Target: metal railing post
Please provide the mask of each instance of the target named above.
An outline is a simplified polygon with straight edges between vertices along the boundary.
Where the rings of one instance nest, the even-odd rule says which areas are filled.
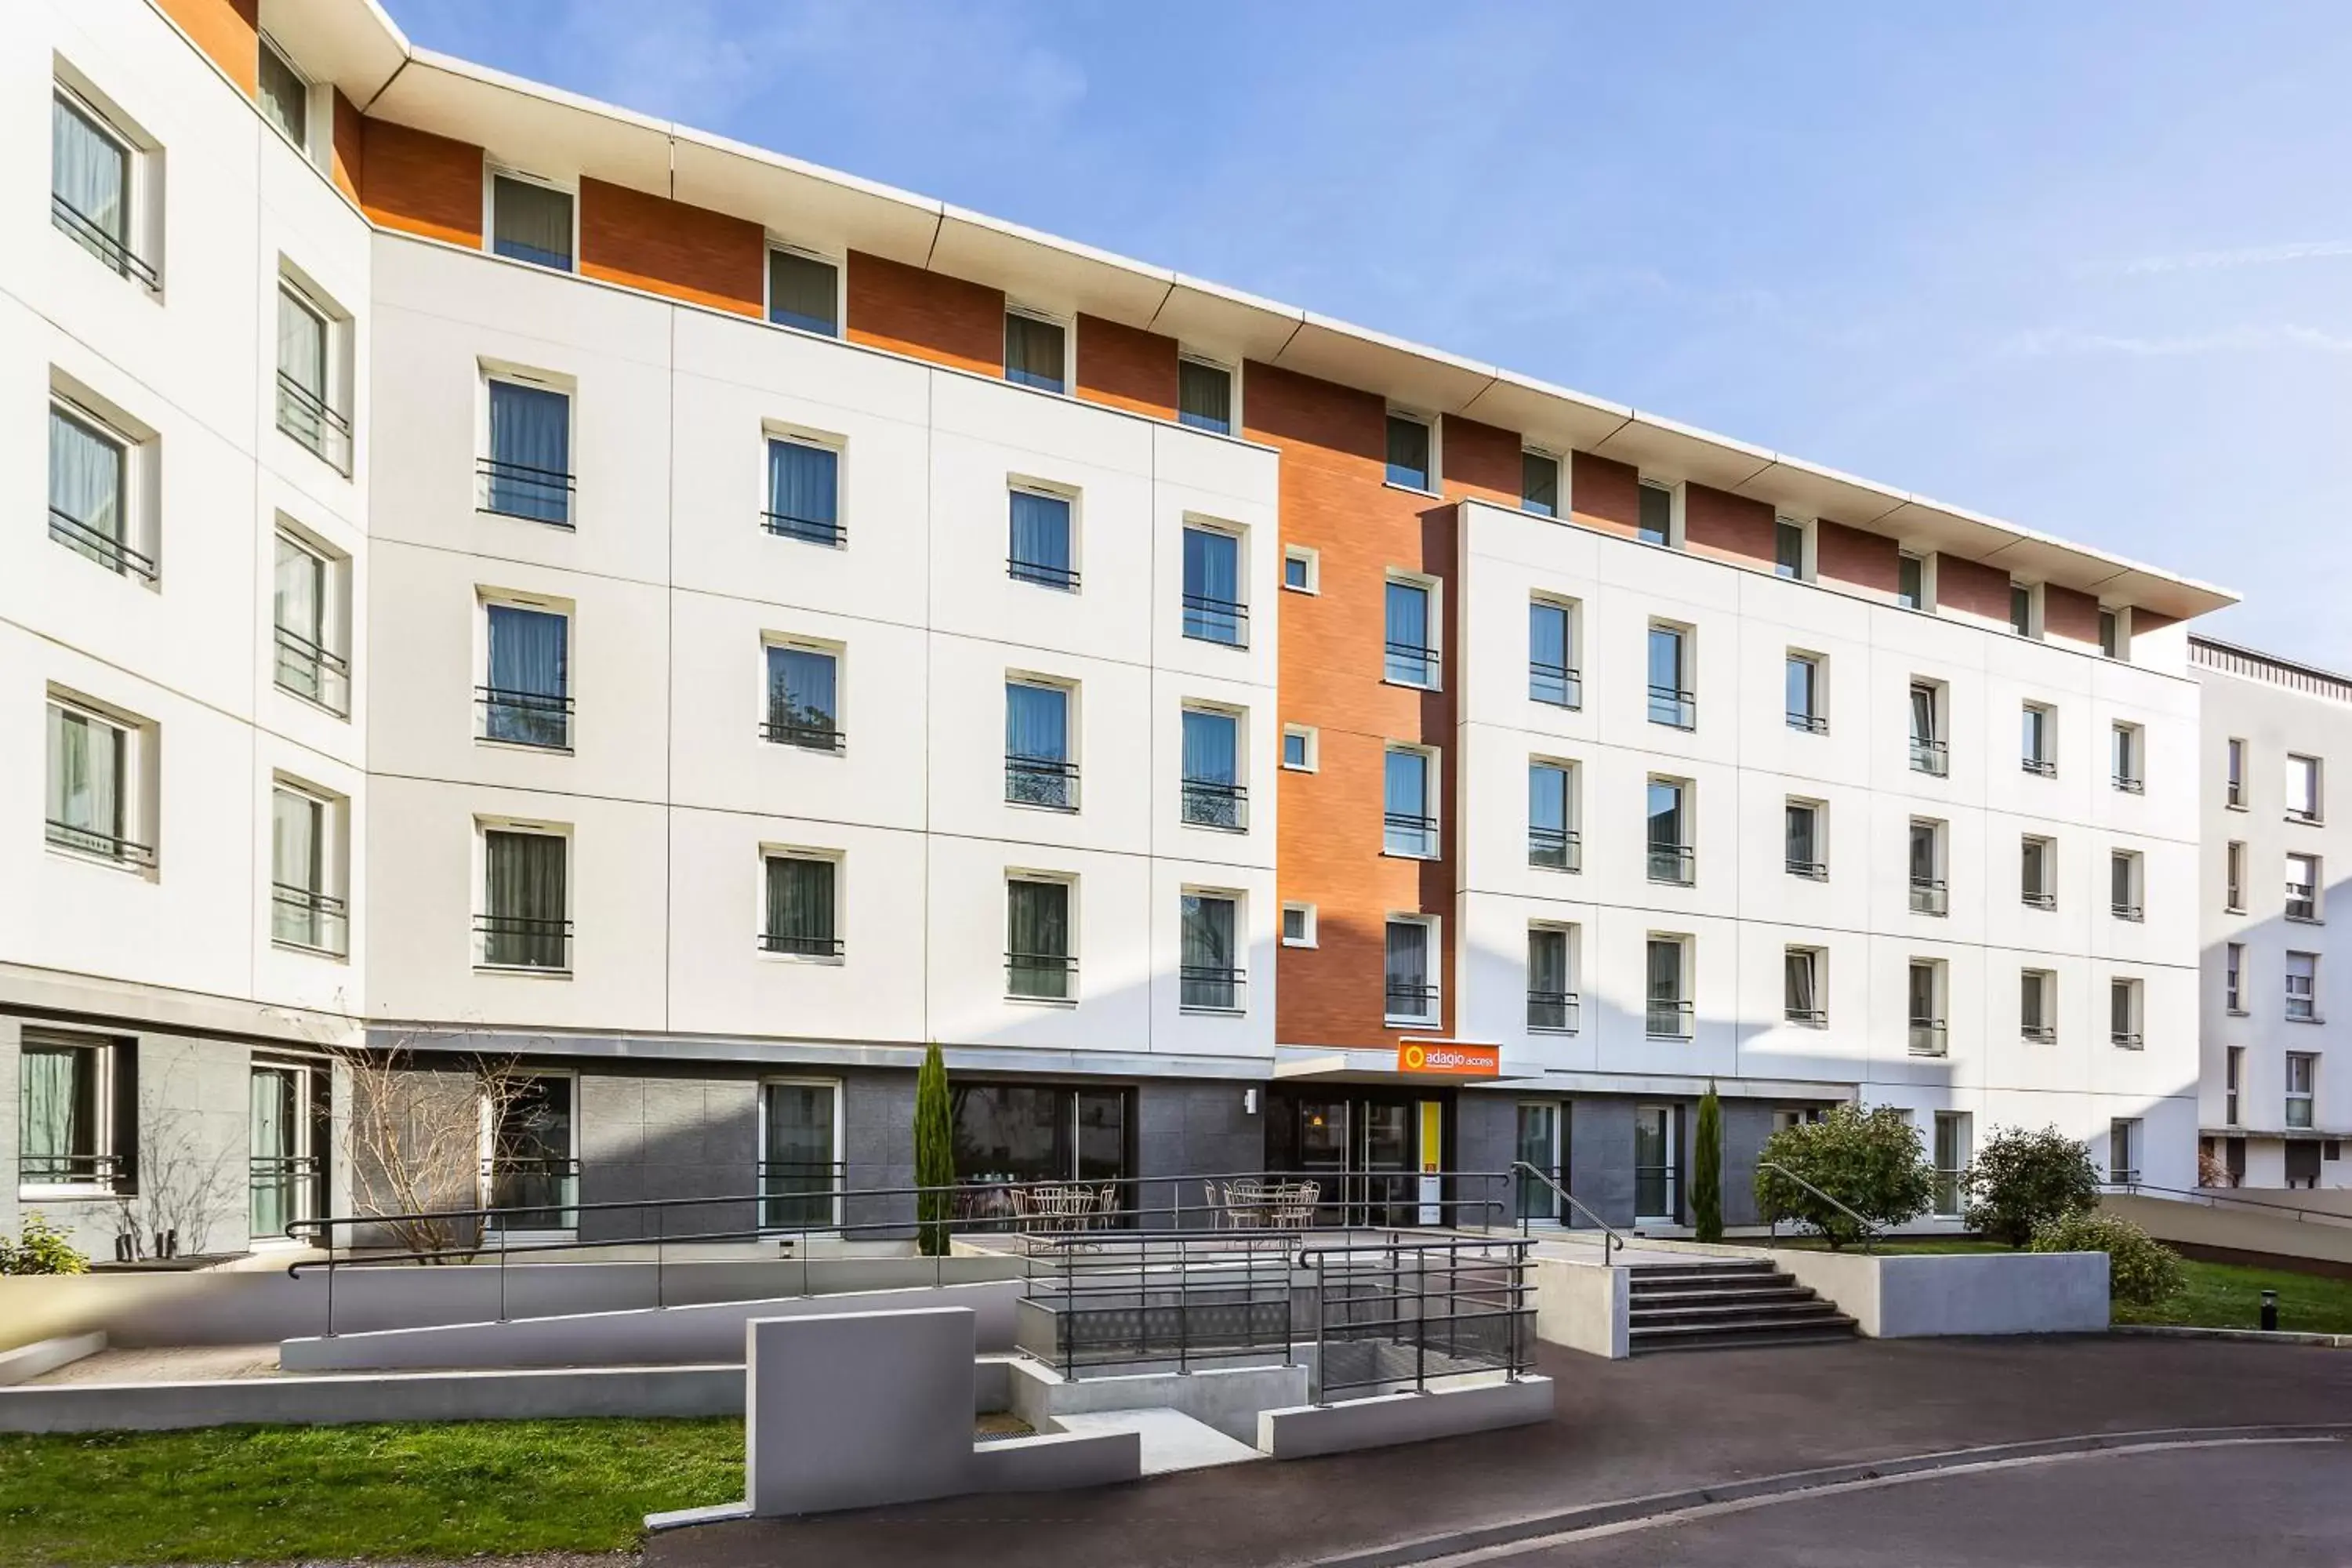
[[[1425,1393],[1425,1363],[1427,1336],[1425,1316],[1426,1288],[1425,1272],[1426,1251],[1416,1247],[1416,1326],[1415,1340],[1416,1360],[1415,1388],[1416,1393]]]
[[[335,1337],[334,1309],[334,1287],[338,1262],[332,1245],[332,1227],[331,1223],[329,1230],[329,1242],[327,1269],[326,1337]]]
[[[507,1265],[508,1227],[501,1226],[499,1232],[499,1322],[508,1321]]]
[[[666,1209],[656,1207],[656,1310],[666,1310]]]

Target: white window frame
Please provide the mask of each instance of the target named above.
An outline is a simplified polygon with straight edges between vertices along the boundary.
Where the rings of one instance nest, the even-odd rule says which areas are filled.
[[[1817,583],[1818,576],[1817,520],[1786,513],[1775,513],[1775,551],[1773,560],[1773,575],[1780,577],[1778,552],[1780,528],[1786,526],[1798,529],[1801,535],[1800,562],[1796,574],[1780,580],[1808,584]]]
[[[2109,887],[2111,917],[2135,923],[2144,920],[2146,900],[2145,855],[2137,850],[2111,848]],[[2126,888],[2129,896],[2124,908],[2117,909],[2113,897],[2115,872],[2118,863],[2124,867]]]
[[[1318,946],[1317,926],[1318,906],[1311,902],[1286,901],[1281,906],[1282,923],[1277,927],[1280,944],[1285,947],[1311,949]],[[1288,917],[1294,913],[1301,914],[1303,921],[1301,935],[1296,938],[1289,935],[1287,929]]]
[[[1389,911],[1383,917],[1383,1020],[1385,1027],[1426,1028],[1438,1026],[1444,1015],[1444,966],[1441,917],[1418,911]],[[1390,925],[1416,924],[1427,930],[1427,962],[1424,984],[1429,994],[1428,1011],[1421,1015],[1402,1015],[1387,1010],[1386,933]]]
[[[160,142],[78,71],[59,58],[52,80],[53,93],[83,115],[124,153],[125,185],[122,198],[126,217],[122,245],[155,278],[152,285],[139,277],[135,269],[124,275],[127,280],[139,284],[151,299],[162,297],[163,270],[163,173]]]
[[[1319,731],[1314,726],[1286,724],[1282,730],[1284,747],[1280,766],[1285,770],[1312,773],[1319,771]],[[1304,741],[1304,761],[1295,764],[1288,761],[1288,742],[1294,736]]]
[[[1443,580],[1427,574],[1392,567],[1384,572],[1382,585],[1383,636],[1382,684],[1418,691],[1439,692],[1444,689],[1445,654]],[[1424,649],[1430,679],[1425,682],[1397,679],[1388,669],[1386,606],[1389,585],[1415,587],[1425,593],[1427,607],[1428,640]]]
[[[1580,767],[1575,759],[1535,752],[1528,758],[1530,789],[1526,804],[1530,819],[1528,826],[1530,837],[1535,826],[1532,820],[1532,773],[1538,768],[1552,770],[1561,774],[1562,820],[1559,826],[1565,836],[1564,846],[1567,865],[1563,868],[1541,867],[1528,861],[1530,870],[1572,874],[1581,874],[1580,795],[1581,790]]]
[[[1003,689],[1017,686],[1061,691],[1065,700],[1065,756],[1056,760],[1078,769],[1070,792],[1071,804],[1066,806],[1041,802],[1026,802],[1005,798],[1002,804],[1013,809],[1076,816],[1083,807],[1085,770],[1083,756],[1082,686],[1077,679],[1034,670],[1009,668],[1003,674],[1000,689],[1000,720],[1010,711],[1009,693]],[[1002,737],[1005,726],[1000,721],[997,732]],[[1007,750],[1003,758],[1008,763],[1013,754]]]
[[[2291,874],[2298,861],[2308,867],[2309,879],[2303,885],[2308,889],[2304,900],[2309,908],[2299,915],[2293,909],[2294,896],[2291,890],[2286,894],[2288,906],[2284,918],[2301,923],[2325,923],[2325,896],[2324,860],[2318,854],[2290,850],[2284,857],[2288,872],[2286,886],[2290,890],[2296,885]]]
[[[562,756],[576,754],[578,748],[577,724],[579,713],[576,605],[574,601],[520,591],[478,585],[476,589],[475,636],[477,644],[472,659],[474,690],[467,695],[475,710],[472,718],[474,743],[507,751]],[[566,622],[563,697],[572,704],[565,713],[566,745],[562,748],[536,746],[488,736],[488,711],[478,692],[491,689],[489,612],[493,605],[562,616]]]
[[[769,1119],[766,1112],[767,1091],[771,1087],[821,1088],[831,1090],[833,1109],[832,1146],[837,1158],[831,1163],[844,1167],[844,1178],[830,1196],[831,1224],[804,1231],[796,1227],[769,1227],[764,1225],[766,1198],[763,1194],[754,1199],[761,1236],[838,1236],[843,1205],[842,1186],[845,1186],[845,1089],[842,1079],[819,1076],[762,1075],[758,1084],[754,1176],[754,1191],[757,1194],[761,1170],[768,1161]]]
[[[836,743],[830,749],[797,745],[763,737],[763,744],[781,746],[783,750],[819,758],[845,759],[848,726],[845,721],[849,684],[846,643],[796,634],[767,632],[761,634],[753,733],[760,733],[770,722],[771,677],[768,659],[771,650],[782,650],[822,656],[833,661],[834,704],[831,718]]]
[[[1006,581],[1021,585],[1076,595],[1083,592],[1085,581],[1083,490],[1076,486],[1024,474],[1007,474],[1005,491],[1006,502],[1003,513],[1007,553]],[[1064,501],[1067,514],[1069,571],[1072,580],[1066,586],[1013,575],[1011,557],[1011,495],[1016,491]]]
[[[2021,704],[2021,771],[2038,777],[2054,779],[2058,773],[2057,739],[2058,711],[2055,706],[2047,702],[2028,700]],[[2023,745],[2023,717],[2028,714],[2039,715],[2040,748],[2039,755],[2027,752]]]
[[[1181,384],[1175,420],[1182,427],[1206,436],[1239,438],[1244,428],[1242,395],[1243,392],[1243,368],[1241,363],[1179,343],[1179,363],[1188,361],[1202,367],[1222,372],[1226,375],[1228,386],[1228,412],[1227,429],[1221,433],[1184,423],[1181,418]]]
[[[580,395],[574,376],[498,360],[478,360],[475,445],[474,515],[534,527],[577,531],[582,522],[580,475],[581,454]],[[492,510],[487,506],[481,464],[494,459],[491,435],[491,383],[503,382],[523,388],[557,394],[565,399],[567,424],[566,456],[572,485],[567,492],[564,520],[559,523],[519,513]]]
[[[156,774],[161,729],[144,719],[53,684],[46,689],[43,718],[42,779],[45,816],[50,770],[56,765],[47,750],[47,710],[56,709],[114,730],[121,760],[120,843],[142,846],[145,858],[109,856],[44,837],[45,850],[81,863],[152,879],[161,866],[160,810],[148,782]]]
[[[539,174],[490,160],[486,154],[483,167],[482,226],[482,252],[496,260],[559,275],[581,276],[581,195],[578,181]],[[541,264],[501,256],[496,248],[497,239],[495,216],[497,181],[501,177],[564,194],[570,198],[571,227],[569,267],[562,271]]]
[[[354,700],[350,594],[351,559],[282,512],[277,514],[272,544],[270,607],[268,612],[272,647],[270,655],[273,689],[347,724]],[[281,629],[276,619],[275,589],[275,545],[280,542],[317,563],[320,605],[320,647],[322,667],[329,658],[339,662],[345,687],[343,710],[339,712],[329,705],[283,684],[277,678],[276,638]]]
[[[1522,458],[1532,457],[1550,461],[1555,467],[1555,502],[1553,511],[1548,515],[1528,511],[1526,508],[1524,468],[1522,472],[1519,508],[1523,515],[1540,518],[1548,521],[1564,522],[1570,520],[1572,510],[1570,492],[1570,455],[1531,443],[1522,443]]]
[[[1641,991],[1644,1017],[1644,1038],[1650,1040],[1695,1040],[1696,1030],[1695,940],[1693,933],[1651,931],[1644,933]],[[1648,1012],[1654,1000],[1648,994],[1648,950],[1651,943],[1671,943],[1677,951],[1676,994],[1674,999],[1678,1025],[1685,1008],[1691,1020],[1687,1033],[1660,1034],[1648,1030]]]
[[[1791,795],[1784,797],[1783,826],[1782,835],[1784,874],[1816,882],[1826,882],[1829,879],[1828,836],[1829,803],[1822,798]],[[1801,809],[1812,818],[1812,838],[1816,859],[1811,863],[1820,868],[1818,875],[1800,869],[1789,859],[1787,850],[1787,815],[1792,809]]]
[[[1442,446],[1442,416],[1415,408],[1391,404],[1385,408],[1382,446],[1383,488],[1412,495],[1435,497],[1442,495],[1444,478]],[[1420,425],[1426,430],[1428,437],[1428,468],[1425,486],[1418,487],[1402,484],[1388,477],[1387,423],[1388,419],[1400,419]]]
[[[137,1047],[117,1037],[28,1027],[22,1032],[19,1054],[39,1048],[89,1050],[94,1055],[96,1081],[92,1097],[97,1112],[91,1155],[100,1162],[122,1154],[118,1145],[118,1052]],[[114,1198],[121,1190],[119,1184],[101,1182],[25,1184],[19,1175],[15,1178],[15,1190],[20,1202],[63,1199]],[[18,1106],[12,1102],[6,1109],[12,1119],[18,1114]]]
[[[2109,1031],[2110,1046],[2122,1049],[2143,1049],[2145,1045],[2144,983],[2139,977],[2110,975]],[[2115,1027],[2115,1001],[2119,991],[2126,995],[2124,1021],[2127,1026],[2120,1031]]]
[[[296,63],[290,52],[278,43],[267,28],[257,30],[257,49],[272,54],[303,89],[304,140],[298,142],[289,136],[268,113],[260,110],[257,60],[255,106],[262,121],[314,167],[320,165],[322,148],[331,145],[331,101],[321,93],[320,83]],[[329,111],[323,122],[320,112],[322,102]],[[321,135],[322,124],[327,134]]]
[[[2026,595],[2026,615],[2024,626],[2016,626],[2013,616],[2013,609],[2004,617],[2012,634],[2034,640],[2042,640],[2045,637],[2043,584],[2012,578],[2008,582],[2013,607],[2014,595],[2021,589]]]
[[[764,324],[822,341],[845,342],[847,327],[846,296],[847,261],[846,254],[834,254],[814,247],[793,242],[771,233],[766,235],[761,258],[761,321]],[[827,334],[772,320],[772,276],[769,259],[770,252],[780,252],[832,267],[835,276],[835,331]]]
[[[1443,858],[1442,753],[1438,747],[1411,742],[1389,741],[1383,744],[1381,774],[1384,825],[1381,856],[1425,862]],[[1427,848],[1417,853],[1389,848],[1387,837],[1385,781],[1388,757],[1393,754],[1411,754],[1421,758],[1423,770],[1423,820],[1427,822]]]
[[[1908,1055],[1938,1058],[1949,1055],[1948,1005],[1948,964],[1945,959],[1910,955],[1906,962],[1905,1001]],[[1930,1016],[1923,1019],[1910,1015],[1910,986],[1912,972],[1924,969],[1928,973]]]
[[[1898,580],[1894,600],[1897,607],[1922,614],[1935,614],[1937,607],[1937,585],[1935,570],[1936,555],[1932,551],[1898,549]],[[1920,591],[1916,602],[1907,605],[1903,605],[1900,584],[1901,562],[1906,560],[1917,563]]]
[[[2057,905],[2057,840],[2047,834],[2028,833],[2021,836],[2020,872],[2021,901],[2028,908],[2042,912],[2055,911]],[[2028,852],[2036,847],[2040,850],[2041,874],[2038,886],[2030,893],[2023,888],[2023,872]]]
[[[1282,584],[1283,591],[1311,595],[1319,595],[1319,552],[1312,547],[1291,544],[1286,546],[1284,551],[1285,569]],[[1292,561],[1300,562],[1306,568],[1304,585],[1295,585],[1289,582],[1287,565]]]
[[[761,961],[837,968],[846,964],[846,850],[835,847],[762,842],[759,847],[754,894],[755,949]],[[834,867],[832,924],[834,939],[843,951],[832,953],[803,953],[771,950],[766,944],[770,918],[768,875],[769,861],[778,859],[829,863]]]
[[[2285,1053],[2283,1067],[2283,1122],[2285,1127],[2299,1131],[2315,1127],[2316,1079],[2319,1068],[2319,1053],[2309,1051],[2290,1051]],[[2297,1064],[2303,1068],[2304,1086],[2300,1090],[2295,1088]],[[2305,1118],[2299,1122],[2294,1118],[2294,1110],[2299,1100],[2302,1104]]]
[[[2127,721],[2117,721],[2111,723],[2110,747],[2111,756],[2111,787],[2118,793],[2145,795],[2147,781],[2147,732],[2144,725]],[[2116,771],[2114,764],[2118,761],[2128,763],[2127,771]]]
[[[1075,396],[1076,386],[1076,367],[1077,327],[1076,316],[1019,302],[1007,298],[1003,311],[1005,318],[1018,317],[1059,328],[1063,338],[1061,384],[1058,391],[1011,381],[1009,363],[1002,365],[997,379],[1006,385],[1047,395],[1068,398]],[[1009,331],[1000,328],[1000,357],[1003,353]]]
[[[1566,996],[1563,1023],[1557,1025],[1539,1025],[1523,1020],[1526,1034],[1570,1037],[1580,1033],[1580,931],[1577,922],[1559,920],[1537,919],[1528,921],[1527,930],[1529,938],[1538,933],[1559,934],[1563,944],[1562,976]],[[1524,991],[1529,992],[1527,1006],[1533,1007],[1531,981],[1533,977],[1523,942],[1522,960]]]
[[[2303,1024],[2324,1024],[2317,986],[2321,954],[2313,952],[2292,950],[2285,953],[2284,1016],[2286,1022]],[[2296,959],[2308,960],[2308,975],[2298,977],[2295,973]],[[2307,982],[2305,994],[2300,997],[2295,994],[2294,984],[2299,977]],[[2294,1009],[2298,1000],[2304,1004],[2305,1010],[2299,1014]]]
[[[577,858],[570,848],[575,834],[572,824],[479,814],[474,819],[469,893],[471,966],[476,973],[564,981],[572,980],[577,966],[575,911],[578,900]],[[556,837],[564,840],[565,902],[563,911],[565,963],[559,968],[491,963],[487,959],[488,933],[478,929],[478,921],[493,912],[488,909],[487,835],[492,831]],[[574,1101],[575,1145],[578,1108]]]
[[[2284,817],[2292,824],[2320,825],[2325,822],[2324,763],[2321,758],[2308,754],[2289,752],[2286,757],[2287,777],[2292,778],[2299,763],[2307,769],[2308,789],[2308,812],[2298,812],[2292,804],[2293,791],[2289,792]]]
[[[1686,535],[1685,521],[1686,489],[1684,482],[1643,473],[1638,476],[1637,483],[1640,488],[1663,491],[1669,496],[1669,517],[1667,537],[1661,544],[1641,537],[1638,494],[1633,542],[1652,547],[1680,551],[1685,548]]]
[[[1783,1023],[1799,1027],[1823,1028],[1829,1027],[1827,982],[1829,950],[1822,945],[1790,944],[1784,949],[1783,983],[1784,998]],[[1811,965],[1812,989],[1817,1005],[1813,1011],[1819,1016],[1809,1019],[1797,1017],[1788,1006],[1786,962],[1789,958],[1804,958]]]
[[[2054,1046],[2057,1042],[2057,976],[2055,971],[2029,967],[2020,971],[2020,1038],[2028,1044]],[[2038,1021],[2030,1023],[2026,1019],[2022,1004],[2023,987],[2030,981],[2036,988]],[[2050,1037],[2045,1040],[2036,1037],[2031,1030],[2039,1030]]]
[[[1042,1007],[1051,1009],[1075,1009],[1083,998],[1081,879],[1078,873],[1052,868],[1009,867],[1002,873],[999,906],[1004,923],[1002,929],[1008,945],[998,967],[1003,1002],[1008,1005]],[[1058,997],[1019,994],[1010,990],[1011,886],[1016,882],[1062,885],[1066,890],[1066,952],[1062,956],[1068,978],[1066,995]]]
[[[121,547],[144,557],[152,570],[144,572],[129,565],[120,570],[102,562],[90,563],[150,591],[161,593],[163,571],[160,455],[157,432],[53,368],[47,397],[47,408],[91,427],[104,438],[119,445],[122,455]],[[43,458],[46,464],[49,437],[46,420],[43,425]]]
[[[2224,848],[2224,912],[2242,914],[2245,910],[2245,887],[2247,873],[2247,842],[2241,840],[2227,840]]]
[[[1570,700],[1556,704],[1533,696],[1531,689],[1527,700],[1543,709],[1555,709],[1565,713],[1582,711],[1581,646],[1584,634],[1584,616],[1581,599],[1540,589],[1529,593],[1529,610],[1540,607],[1558,611],[1563,617],[1563,656],[1565,666],[1563,687]],[[1531,680],[1534,662],[1530,629],[1528,663]]]
[[[1233,1018],[1244,1016],[1249,1011],[1246,984],[1249,947],[1247,891],[1239,888],[1186,882],[1180,885],[1176,933],[1177,950],[1174,965],[1177,980],[1178,1012],[1186,1016]],[[1182,900],[1220,900],[1232,906],[1234,1000],[1226,1005],[1187,1003],[1183,1000],[1182,950]]]
[[[761,517],[763,532],[793,543],[845,552],[850,532],[848,439],[845,435],[773,420],[762,421],[762,440],[760,452]],[[774,497],[770,488],[769,445],[780,443],[831,452],[835,458],[834,501],[835,541],[828,546],[801,536],[776,533],[771,526]],[[783,328],[814,337],[801,328]]]
[[[2246,943],[2224,942],[2224,980],[2223,994],[2225,1013],[2231,1016],[2245,1016],[2247,1012],[2244,1003],[2244,961]]]
[[[2242,812],[2248,809],[2246,799],[2246,766],[2248,749],[2246,741],[2240,737],[2229,737],[2225,742],[2224,809]]]
[[[274,773],[270,780],[270,857],[268,868],[268,902],[272,909],[269,942],[276,950],[348,963],[352,937],[349,890],[349,799],[284,773]],[[341,903],[344,942],[341,948],[310,945],[286,941],[277,936],[274,914],[275,889],[279,884],[275,858],[275,798],[280,792],[315,806],[320,857],[319,887],[300,890]]]
[[[575,1166],[580,1164],[583,1118],[580,1089],[581,1074],[575,1068],[524,1066],[513,1070],[515,1079],[570,1080],[569,1152],[564,1157]],[[497,1132],[495,1110],[488,1096],[478,1091],[479,1154],[478,1168],[478,1201],[484,1209],[489,1208],[494,1189]],[[575,1226],[546,1230],[504,1230],[491,1217],[484,1216],[484,1235],[510,1241],[575,1237],[579,1200],[575,1190],[570,1212],[575,1219]],[[497,973],[531,973],[500,969]],[[567,868],[567,896],[571,881]]]

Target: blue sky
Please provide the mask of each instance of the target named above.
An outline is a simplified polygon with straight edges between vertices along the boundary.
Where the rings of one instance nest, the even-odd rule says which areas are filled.
[[[2236,588],[2248,603],[2205,623],[2215,634],[2340,668],[2352,668],[2352,620],[2339,606],[2352,557],[2352,204],[2343,200],[2352,160],[2352,6],[2160,4],[1474,4],[1139,5],[1129,0],[384,0],[416,43],[1563,384]]]

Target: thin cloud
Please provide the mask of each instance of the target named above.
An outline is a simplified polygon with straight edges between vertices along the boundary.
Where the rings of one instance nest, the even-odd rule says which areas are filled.
[[[2225,269],[2352,256],[2352,238],[2191,252],[2137,258],[2122,264],[2117,270],[2126,276]]]

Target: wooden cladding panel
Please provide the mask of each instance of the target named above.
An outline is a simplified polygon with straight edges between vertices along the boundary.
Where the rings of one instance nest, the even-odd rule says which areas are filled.
[[[1076,395],[1084,400],[1165,419],[1176,418],[1179,384],[1178,346],[1175,340],[1108,321],[1081,314],[1076,323]]]
[[[846,337],[851,341],[982,374],[1002,375],[1004,364],[1004,297],[1002,291],[854,250],[848,257]]]
[[[257,94],[259,18],[259,0],[156,0],[163,13],[250,98]]]
[[[476,248],[483,243],[483,152],[479,147],[373,118],[365,119],[360,164],[362,208],[370,219],[385,227]]]
[[[756,318],[764,314],[765,237],[761,226],[719,212],[583,177],[579,191],[580,265],[583,275]]]

